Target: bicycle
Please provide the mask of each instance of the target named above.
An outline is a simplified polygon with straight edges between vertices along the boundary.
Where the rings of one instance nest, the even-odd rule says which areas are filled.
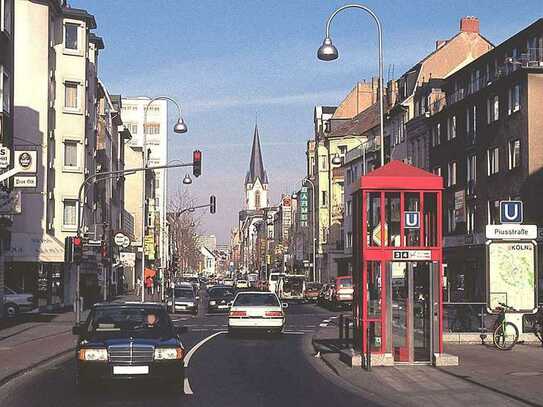
[[[495,308],[498,312],[498,316],[493,328],[493,342],[495,347],[500,350],[510,350],[517,344],[519,337],[519,332],[517,326],[513,323],[505,320],[506,311],[516,312],[514,308],[502,303],[499,303],[500,307]]]

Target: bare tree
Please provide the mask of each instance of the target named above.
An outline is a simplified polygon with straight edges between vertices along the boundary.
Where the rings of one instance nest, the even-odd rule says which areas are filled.
[[[184,189],[177,192],[175,196],[169,201],[167,218],[169,225],[170,246],[172,255],[172,260],[176,263],[172,263],[173,272],[176,273],[192,270],[197,270],[201,255],[200,250],[200,245],[198,240],[199,232],[202,222],[202,214],[195,211],[188,210],[195,205],[194,199],[188,190]]]

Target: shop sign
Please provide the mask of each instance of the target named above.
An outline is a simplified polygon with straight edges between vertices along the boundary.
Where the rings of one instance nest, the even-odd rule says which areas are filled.
[[[507,224],[501,225],[486,225],[486,238],[493,240],[535,240],[538,236],[538,232],[537,225],[529,225]]]
[[[128,238],[122,233],[116,233],[114,237],[114,241],[117,246],[123,246],[124,242],[125,242],[125,238]]]
[[[152,235],[146,235],[144,239],[144,250],[145,254],[149,259],[150,260],[154,260],[155,252],[155,246],[154,235],[150,234]]]
[[[37,185],[37,177],[35,176],[15,176],[14,179],[14,187],[19,188],[35,188]]]
[[[537,300],[536,243],[524,241],[516,242],[509,242],[491,241],[487,246],[487,277],[488,281],[487,304],[489,310],[493,310],[501,303],[511,306],[519,312],[531,312],[537,308]]]
[[[136,258],[136,253],[126,252],[120,252],[120,262],[126,267],[133,267],[135,266]]]
[[[454,197],[454,205],[455,213],[454,211],[455,219],[455,223],[460,223],[465,222],[465,191],[463,190],[459,190],[461,191],[456,191]]]
[[[6,169],[10,166],[11,150],[7,147],[0,145],[0,169]]]
[[[393,261],[426,261],[431,260],[431,250],[393,250]]]
[[[15,151],[15,165],[19,170],[20,173],[36,173],[37,152],[32,150],[27,151]]]
[[[10,193],[1,191],[0,194],[0,215],[8,215],[19,214],[22,212],[21,199],[21,191],[15,191]]]

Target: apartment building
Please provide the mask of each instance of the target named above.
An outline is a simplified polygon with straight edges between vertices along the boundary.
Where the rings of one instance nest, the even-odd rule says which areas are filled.
[[[13,54],[14,50],[13,41],[13,27],[14,23],[13,0],[0,0],[0,116],[0,147],[4,152],[7,148],[13,156],[13,81],[14,74],[13,63]],[[0,242],[2,248],[7,247],[7,243],[10,239],[11,231],[10,227],[12,222],[10,216],[15,213],[13,206],[9,204],[13,199],[17,200],[17,192],[10,193],[4,188],[10,185],[9,181],[0,186]],[[4,261],[3,254],[0,254],[0,293],[4,292]],[[2,172],[7,170],[6,166],[0,169]],[[0,309],[0,317],[2,319],[3,309]]]
[[[425,119],[431,131],[430,167],[434,172],[443,176],[446,187],[443,198],[444,228],[444,257],[446,282],[444,302],[484,302],[486,286],[485,277],[485,225],[499,223],[499,200],[518,199],[524,202],[525,223],[543,225],[543,145],[541,141],[543,126],[541,107],[543,100],[543,19],[540,19],[446,78],[439,87],[445,96],[435,102],[431,115]]]
[[[151,99],[147,97],[127,97],[122,100],[123,106],[122,111],[123,121],[133,137],[128,144],[132,151],[139,150],[141,155],[142,146],[144,138],[148,154],[147,163],[148,167],[166,165],[168,161],[167,146],[167,100],[155,100],[149,105]],[[167,266],[167,254],[168,236],[166,232],[167,192],[167,170],[155,170],[146,172],[146,191],[147,203],[146,216],[147,234],[154,239],[154,249],[147,253],[148,264],[152,269],[164,271]],[[130,189],[129,195],[141,195],[142,184],[136,185],[131,178]],[[136,208],[132,204],[129,210],[134,218],[141,217],[141,215],[137,216],[135,212]]]
[[[88,237],[94,237],[96,207],[93,202],[94,191],[93,184],[87,188],[80,209],[77,203],[78,190],[84,179],[95,172],[97,116],[96,106],[98,87],[97,75],[98,57],[104,42],[90,31],[96,28],[95,18],[84,10],[68,7],[65,1],[41,1],[19,0],[14,2],[14,70],[18,74],[14,77],[13,92],[14,96],[13,129],[18,136],[14,140],[15,158],[25,162],[29,169],[22,176],[33,179],[18,183],[15,177],[16,185],[20,185],[22,214],[13,216],[11,247],[7,254],[6,279],[10,285],[35,293],[40,305],[69,304],[73,302],[75,272],[64,265],[64,239],[77,232],[78,208],[81,210],[81,229]],[[82,267],[81,292],[86,301],[94,301],[98,291],[98,277],[96,271],[97,255],[88,255]]]

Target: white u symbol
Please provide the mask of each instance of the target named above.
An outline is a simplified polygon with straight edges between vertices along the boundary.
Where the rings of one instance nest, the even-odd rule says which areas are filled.
[[[517,219],[519,214],[519,205],[517,204],[507,204],[505,207],[505,212],[504,214],[506,219],[511,221]],[[510,210],[511,212],[511,208],[513,208],[513,215],[511,215]]]
[[[417,217],[418,218],[417,213],[408,213],[406,217],[406,225],[412,227],[417,225],[418,223]]]

